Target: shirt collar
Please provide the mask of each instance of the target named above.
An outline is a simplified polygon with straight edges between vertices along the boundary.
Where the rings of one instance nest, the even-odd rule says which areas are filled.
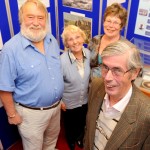
[[[118,102],[114,105],[111,107],[118,111],[121,112],[123,112],[129,101],[132,94],[132,85],[129,90],[125,96]],[[105,94],[104,100],[105,102],[105,106],[106,108],[110,108],[109,98],[108,94]]]
[[[25,51],[27,47],[30,46],[35,47],[30,40],[25,37],[20,33],[21,34],[22,42],[22,44]],[[44,41],[47,41],[45,42],[49,43],[53,40],[52,39],[48,33],[44,39]]]
[[[76,57],[74,55],[69,48],[68,52],[69,58],[72,64],[73,63],[76,61]],[[87,58],[86,55],[84,48],[82,48],[83,58],[83,59]]]

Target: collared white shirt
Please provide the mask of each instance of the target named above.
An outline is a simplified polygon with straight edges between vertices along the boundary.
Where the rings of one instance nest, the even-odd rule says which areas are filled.
[[[109,96],[107,94],[105,95],[103,103],[101,108],[100,111],[98,118],[96,121],[96,127],[95,136],[94,145],[93,149],[96,150],[104,150],[105,147],[112,133],[118,122],[121,117],[121,116],[129,101],[132,93],[132,85],[129,90],[125,96],[118,102],[115,105],[111,106],[110,107]]]
[[[129,90],[125,96],[118,102],[111,107],[110,105],[109,98],[108,94],[105,95],[104,99],[104,103],[105,107],[103,108],[105,108],[104,112],[106,116],[113,117],[114,117],[118,114],[116,113],[122,113],[127,105],[130,99],[132,92],[132,85]]]
[[[69,55],[72,61],[76,61],[77,67],[77,69],[79,73],[82,78],[84,77],[84,59],[85,58],[86,58],[86,54],[85,54],[84,50],[82,50],[83,54],[83,57],[85,57],[83,59],[79,60],[75,57],[73,53],[69,50]]]

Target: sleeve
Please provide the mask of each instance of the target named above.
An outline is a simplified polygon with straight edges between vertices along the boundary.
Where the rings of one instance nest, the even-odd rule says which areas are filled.
[[[13,92],[15,88],[15,81],[17,74],[15,63],[15,61],[11,50],[10,49],[8,53],[8,50],[9,48],[4,46],[2,50],[2,53],[0,55],[0,90],[4,91]]]

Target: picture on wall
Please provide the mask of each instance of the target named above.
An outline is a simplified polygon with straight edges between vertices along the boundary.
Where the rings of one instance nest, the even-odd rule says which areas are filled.
[[[138,35],[141,35],[146,37],[150,37],[150,0],[140,0],[139,4],[137,17],[136,20],[136,24],[134,33]]]
[[[50,7],[50,1],[48,0],[41,0],[42,3],[43,1],[43,3],[46,7]],[[18,7],[19,9],[26,0],[18,0]]]
[[[125,0],[107,0],[107,6],[109,6],[114,3],[125,3],[127,1]]]
[[[93,1],[94,0],[63,0],[63,5],[70,7],[77,8],[77,9],[81,9],[89,11],[92,11]]]
[[[88,43],[91,38],[92,32],[92,28],[91,30],[92,26],[92,19],[90,18],[85,17],[76,15],[69,13],[65,13],[64,11],[64,26],[71,25],[75,25],[81,28],[85,33],[87,37],[87,40],[84,42],[88,44]]]

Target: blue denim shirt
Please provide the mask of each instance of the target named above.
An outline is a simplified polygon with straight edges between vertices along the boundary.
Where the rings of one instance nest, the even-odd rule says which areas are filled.
[[[57,43],[56,39],[50,34],[47,35],[44,40],[45,55],[39,52],[37,48],[27,39],[19,33],[16,35],[5,44],[0,55],[0,90],[5,91],[12,92],[13,96],[15,102],[19,102],[28,106],[37,107],[44,107],[49,106],[58,101],[62,96],[64,86],[62,73],[60,61],[60,50]]]

